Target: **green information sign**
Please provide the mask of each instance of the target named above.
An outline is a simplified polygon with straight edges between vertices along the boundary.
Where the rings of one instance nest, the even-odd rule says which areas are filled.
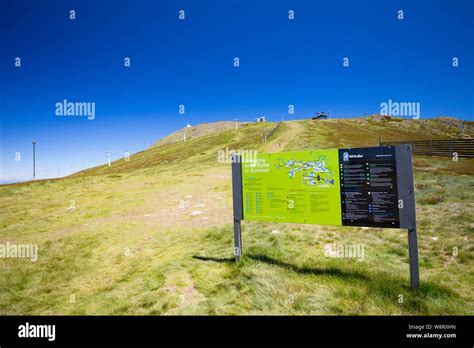
[[[335,150],[318,150],[303,152],[292,152],[257,155],[256,161],[248,163],[242,163],[242,188],[243,214],[244,220],[303,223],[330,225],[342,225],[341,213],[340,178],[339,170],[338,149]]]
[[[416,226],[416,218],[411,149],[410,144],[388,147],[349,148],[266,154],[258,154],[250,160],[245,160],[242,155],[234,155],[232,162],[232,176],[234,219],[234,252],[237,260],[241,260],[242,250],[241,220],[345,226],[361,226],[385,228],[404,228],[408,229],[411,288],[419,288],[418,252]]]

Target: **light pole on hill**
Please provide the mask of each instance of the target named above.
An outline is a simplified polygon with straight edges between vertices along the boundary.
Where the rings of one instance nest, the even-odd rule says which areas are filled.
[[[36,141],[34,140],[32,141],[33,149],[33,180],[35,180],[35,149]]]

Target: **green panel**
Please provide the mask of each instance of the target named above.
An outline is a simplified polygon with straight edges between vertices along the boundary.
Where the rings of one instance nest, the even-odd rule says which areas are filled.
[[[287,222],[328,225],[341,225],[341,201],[339,175],[338,150],[322,150],[299,152],[292,152],[269,154],[258,154],[255,161],[242,164],[243,196],[243,212],[244,220]]]

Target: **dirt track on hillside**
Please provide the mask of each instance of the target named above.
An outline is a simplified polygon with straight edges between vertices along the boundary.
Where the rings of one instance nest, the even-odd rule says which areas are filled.
[[[282,124],[286,127],[286,131],[269,141],[267,146],[266,146],[264,151],[269,153],[285,151],[286,146],[288,145],[291,140],[303,131],[302,125],[296,121],[287,121]]]

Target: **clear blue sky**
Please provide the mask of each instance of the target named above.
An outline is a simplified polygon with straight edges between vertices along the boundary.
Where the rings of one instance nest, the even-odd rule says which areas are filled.
[[[60,176],[106,162],[105,149],[111,149],[113,159],[121,157],[125,151],[136,152],[184,125],[237,118],[247,120],[263,115],[272,120],[309,117],[316,111],[331,110],[332,117],[349,117],[380,112],[380,102],[387,100],[421,102],[421,118],[443,115],[474,120],[474,72],[473,31],[474,6],[472,1],[446,0],[407,1],[379,0],[233,1],[229,0],[161,1],[48,0],[36,1],[2,0],[0,7],[0,98],[1,105],[0,180],[31,178],[31,139],[37,139],[37,178]],[[83,117],[68,118],[55,116],[55,103],[64,100],[96,103],[96,118],[90,121]],[[131,57],[131,68],[123,67],[123,57]],[[295,104],[295,115],[287,115],[288,104]],[[180,8],[186,11],[185,21],[177,19]],[[452,68],[452,57],[459,57],[459,68]],[[186,106],[186,115],[177,113],[180,103]],[[240,68],[233,67],[233,57],[240,57]],[[69,20],[70,9],[76,10],[76,20]],[[295,10],[295,20],[288,20],[289,9]],[[351,60],[347,69],[342,64],[343,56]],[[22,67],[15,67],[15,57],[21,57]],[[397,20],[397,12],[404,10],[404,20]],[[21,152],[21,161],[15,161],[15,152]]]

